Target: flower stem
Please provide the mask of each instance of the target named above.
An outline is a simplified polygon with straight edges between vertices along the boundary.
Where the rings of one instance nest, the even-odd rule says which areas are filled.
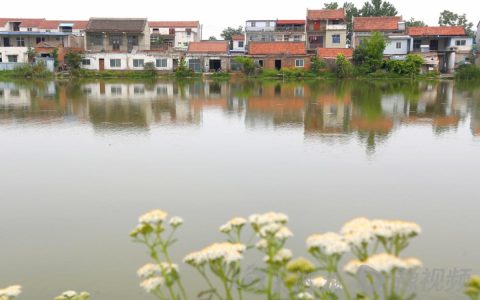
[[[338,280],[342,286],[347,300],[351,300],[352,299],[347,286],[341,275],[338,271],[339,270],[335,270],[335,273]]]

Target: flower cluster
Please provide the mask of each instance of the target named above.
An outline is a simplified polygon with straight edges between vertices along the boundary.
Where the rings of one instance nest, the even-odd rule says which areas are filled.
[[[20,285],[14,285],[3,289],[0,289],[0,300],[9,300],[13,299],[21,294],[21,289],[22,289]]]
[[[247,222],[247,220],[243,218],[239,217],[236,217],[232,219],[225,224],[220,227],[220,232],[229,234],[232,230],[241,230],[241,229]]]
[[[476,275],[473,275],[465,284],[465,294],[472,300],[476,300],[480,299],[480,276]]]
[[[239,261],[243,258],[243,254],[246,249],[245,245],[237,243],[215,243],[199,251],[188,254],[184,259],[184,262],[194,266],[201,266],[209,262],[220,261],[228,264]]]
[[[64,292],[59,296],[54,299],[57,300],[85,300],[89,299],[90,295],[89,293],[85,292],[78,293],[75,291],[69,290],[71,291],[66,291]]]
[[[349,246],[345,238],[338,234],[332,232],[328,232],[330,233],[312,235],[312,236],[308,237],[307,242],[307,247],[309,251],[318,251],[323,254],[328,256],[335,255],[342,255],[350,250]]]
[[[344,268],[345,272],[354,275],[359,271],[361,267],[367,267],[377,272],[382,273],[389,273],[395,270],[411,270],[421,268],[422,264],[418,259],[414,258],[403,259],[387,253],[381,253],[370,257],[364,262],[357,260],[353,260],[347,264]]]

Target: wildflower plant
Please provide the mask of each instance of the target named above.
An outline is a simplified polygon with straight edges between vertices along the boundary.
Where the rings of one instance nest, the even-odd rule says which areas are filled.
[[[479,300],[480,298],[480,276],[476,275],[473,275],[465,284],[465,294],[472,300]]]
[[[2,289],[0,289],[0,300],[11,300],[20,295],[22,291],[22,287],[19,285],[15,285]]]
[[[142,279],[140,286],[147,292],[155,296],[159,299],[166,299],[179,300],[188,298],[180,277],[178,265],[174,264],[169,253],[169,249],[176,241],[175,234],[178,228],[183,224],[183,220],[179,217],[172,217],[167,221],[168,213],[158,209],[149,212],[141,216],[137,226],[130,234],[134,241],[143,245],[148,249],[152,262],[146,264],[137,271],[137,275]]]
[[[69,290],[71,291],[66,291],[61,294],[61,295],[56,297],[55,300],[86,300],[90,298],[90,294],[88,292],[84,292],[78,293],[75,291]]]

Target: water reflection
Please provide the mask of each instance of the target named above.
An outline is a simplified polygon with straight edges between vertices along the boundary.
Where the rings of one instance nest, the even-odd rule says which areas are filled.
[[[189,82],[152,82],[148,83],[102,82],[66,82],[18,83],[0,82],[0,120],[2,124],[19,123],[54,123],[71,122],[90,123],[96,131],[140,131],[147,132],[154,126],[201,126],[204,111],[216,109],[226,114],[236,114],[244,117],[246,129],[272,128],[279,130],[283,128],[303,128],[305,139],[316,139],[327,142],[335,142],[351,138],[357,138],[366,145],[368,151],[373,152],[378,144],[388,140],[394,131],[404,126],[431,126],[434,135],[456,130],[460,123],[470,119],[472,134],[480,135],[480,89],[469,86],[457,86],[452,82],[389,82],[367,81],[293,83],[242,81],[238,82],[193,81]]]

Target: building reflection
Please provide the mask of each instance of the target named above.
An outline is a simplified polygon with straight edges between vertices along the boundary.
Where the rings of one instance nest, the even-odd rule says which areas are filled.
[[[479,89],[457,88],[453,82],[365,82],[361,81],[294,83],[237,81],[233,82],[197,81],[184,82],[160,82],[134,83],[96,81],[82,84],[78,83],[47,82],[38,84],[28,83],[0,83],[0,122],[4,124],[17,122],[34,123],[50,123],[77,122],[91,124],[96,131],[126,129],[147,131],[156,126],[200,126],[206,113],[217,111],[226,116],[244,117],[245,126],[250,129],[267,128],[290,128],[303,130],[305,138],[329,142],[355,138],[362,142],[369,152],[374,152],[378,145],[388,140],[393,132],[402,127],[417,126],[422,127],[431,126],[433,134],[441,134],[458,129],[462,121],[471,119],[471,130],[474,135],[480,135],[480,118]]]

